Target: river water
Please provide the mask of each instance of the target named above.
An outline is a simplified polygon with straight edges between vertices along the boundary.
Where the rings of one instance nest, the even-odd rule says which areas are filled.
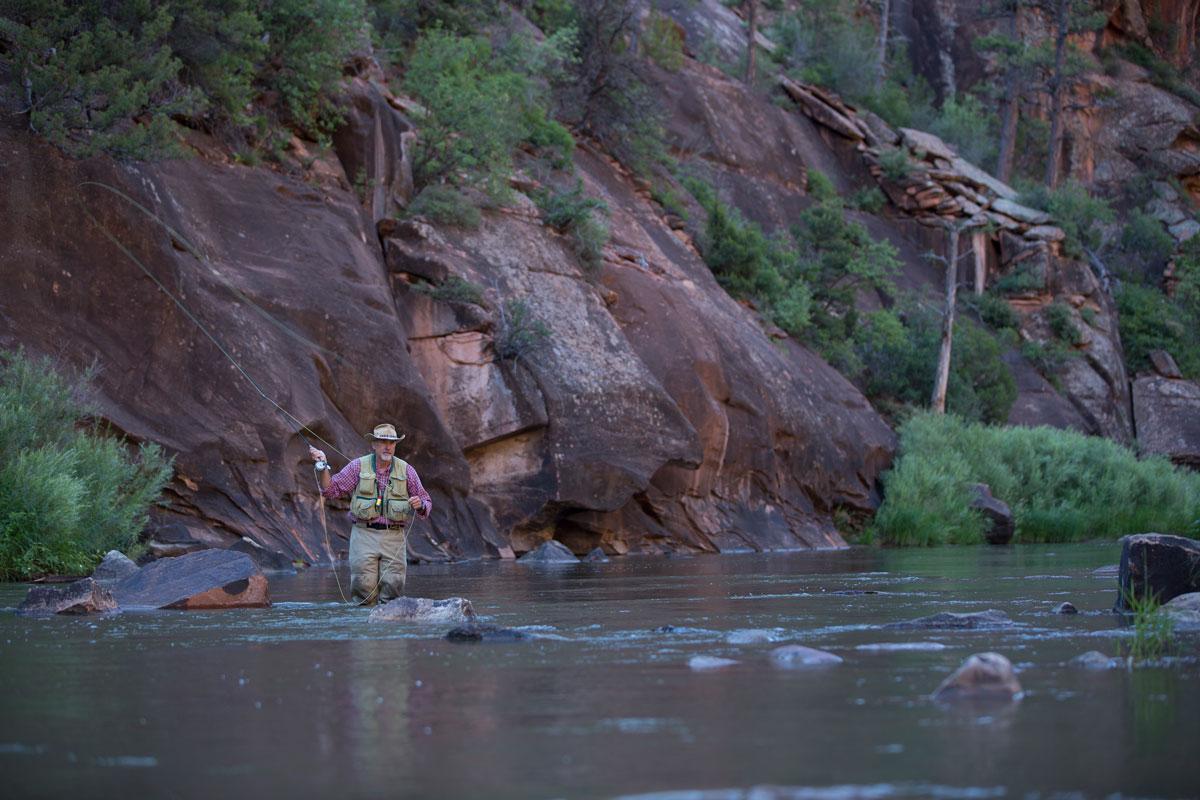
[[[1200,791],[1200,664],[1196,639],[1184,639],[1178,655],[1159,666],[1091,672],[1066,663],[1086,650],[1118,655],[1131,635],[1111,613],[1117,580],[1092,570],[1116,563],[1120,546],[1088,544],[614,559],[611,563],[550,568],[493,562],[410,567],[408,590],[413,596],[469,598],[484,621],[529,632],[525,642],[460,644],[442,639],[449,625],[367,624],[367,611],[343,605],[331,570],[271,578],[272,609],[231,611],[128,613],[98,618],[26,619],[11,613],[27,587],[0,584],[0,794],[6,797],[308,797],[549,798],[558,797],[751,798],[953,798],[1196,797]],[[990,650],[1004,654],[1018,667],[1025,697],[1003,707],[944,707],[928,694],[971,653]],[[999,631],[895,631],[881,625],[943,611],[989,610],[1005,611],[1017,625]],[[845,658],[838,666],[804,670],[773,669],[767,653],[786,642],[822,648]],[[693,656],[734,658],[734,666],[708,671],[688,667]],[[767,629],[774,642],[735,645],[731,632]],[[1050,613],[1064,599],[1081,609],[1075,617]],[[913,651],[876,646],[926,642]]]

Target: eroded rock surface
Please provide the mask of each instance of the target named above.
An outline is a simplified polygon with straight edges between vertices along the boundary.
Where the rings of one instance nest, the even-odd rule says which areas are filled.
[[[1021,695],[1022,689],[1010,661],[1002,655],[994,652],[986,652],[972,655],[951,675],[945,679],[933,693],[935,699],[945,702],[964,700],[1011,700]]]
[[[1182,536],[1154,533],[1145,533],[1123,537],[1119,576],[1119,591],[1114,610],[1129,611],[1131,598],[1138,601],[1150,597],[1160,604],[1166,603],[1177,596],[1200,591],[1200,542]]]
[[[123,609],[150,609],[171,608],[195,610],[204,609],[270,606],[268,583],[253,560],[245,554],[224,550],[206,550],[201,552],[155,561],[111,586],[112,596]]]
[[[1004,612],[996,610],[989,610],[979,612],[963,613],[943,612],[911,620],[885,624],[883,628],[902,630],[914,629],[927,630],[990,629],[1010,627],[1014,624]]]
[[[110,590],[92,578],[84,579],[63,585],[45,585],[32,587],[24,600],[17,608],[17,614],[32,616],[41,616],[58,614],[79,615],[108,612],[117,610],[117,604]]]
[[[367,621],[374,623],[380,622],[460,623],[474,621],[476,615],[470,601],[464,598],[449,598],[437,600],[426,598],[398,597],[378,606],[371,611]]]

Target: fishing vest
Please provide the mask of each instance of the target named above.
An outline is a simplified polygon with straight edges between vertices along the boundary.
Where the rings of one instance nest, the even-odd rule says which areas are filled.
[[[376,477],[375,454],[370,454],[359,458],[359,480],[350,502],[350,512],[355,518],[366,522],[381,516],[386,518],[389,522],[400,523],[406,522],[411,514],[411,510],[407,488],[407,463],[398,458],[393,458],[386,489],[383,495],[379,495]]]

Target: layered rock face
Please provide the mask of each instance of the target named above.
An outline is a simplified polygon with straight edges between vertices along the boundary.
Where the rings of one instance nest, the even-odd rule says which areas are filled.
[[[392,221],[391,213],[411,190],[404,152],[411,130],[393,98],[364,78],[356,81],[350,125],[337,139],[340,162],[320,163],[302,179],[277,171],[233,166],[208,157],[147,165],[68,161],[21,130],[0,129],[0,156],[6,176],[0,213],[12,226],[0,252],[8,288],[0,300],[0,344],[57,355],[66,366],[99,363],[95,399],[102,416],[132,441],[159,441],[177,460],[160,526],[181,526],[205,546],[229,546],[245,535],[273,550],[316,564],[344,549],[344,514],[329,508],[327,541],[300,423],[330,442],[335,467],[367,450],[361,434],[379,420],[392,420],[408,433],[400,454],[417,466],[436,503],[432,521],[410,534],[410,555],[426,559],[511,555],[554,536],[580,554],[600,545],[610,553],[804,548],[843,545],[830,517],[836,506],[867,513],[877,504],[876,479],[894,451],[894,435],[853,387],[807,349],[766,336],[753,313],[724,294],[692,247],[603,154],[583,149],[577,161],[589,190],[609,203],[613,237],[600,270],[585,275],[564,238],[542,225],[530,202],[487,215],[480,229],[471,233]],[[549,328],[549,340],[514,359],[499,359],[493,343],[514,320],[517,301]],[[414,289],[415,283],[443,284],[455,276],[485,288],[483,305],[446,302]],[[355,197],[347,168],[367,177],[367,198]],[[183,304],[178,306],[138,267],[139,263]]]

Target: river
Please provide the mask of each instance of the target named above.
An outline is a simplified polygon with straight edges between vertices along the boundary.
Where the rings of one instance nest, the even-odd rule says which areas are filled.
[[[408,592],[416,597],[468,597],[486,622],[530,632],[525,642],[461,644],[443,640],[448,625],[367,624],[367,611],[342,604],[330,569],[271,578],[272,609],[212,612],[127,613],[103,617],[31,619],[12,614],[27,587],[0,583],[0,786],[5,797],[390,797],[467,798],[644,797],[697,800],[733,798],[955,798],[1194,797],[1200,794],[1200,661],[1194,637],[1166,665],[1094,672],[1066,663],[1086,650],[1118,655],[1131,636],[1111,612],[1117,581],[1092,570],[1118,561],[1119,544],[1100,544],[756,554],[679,558],[618,558],[609,563],[547,568],[496,562],[410,566]],[[973,652],[1004,653],[1017,667],[1025,693],[1018,703],[1000,707],[945,707],[928,699],[941,680]],[[989,610],[1005,611],[1017,625],[999,631],[895,631],[880,625],[943,611]],[[773,669],[767,653],[785,642],[825,649],[845,659],[839,666],[804,670]],[[771,643],[732,644],[728,634],[745,628],[770,630]],[[709,672],[688,667],[697,654],[735,659],[737,665]],[[1051,613],[1065,599],[1080,608],[1074,617]],[[932,649],[890,650],[876,645],[919,642]]]

